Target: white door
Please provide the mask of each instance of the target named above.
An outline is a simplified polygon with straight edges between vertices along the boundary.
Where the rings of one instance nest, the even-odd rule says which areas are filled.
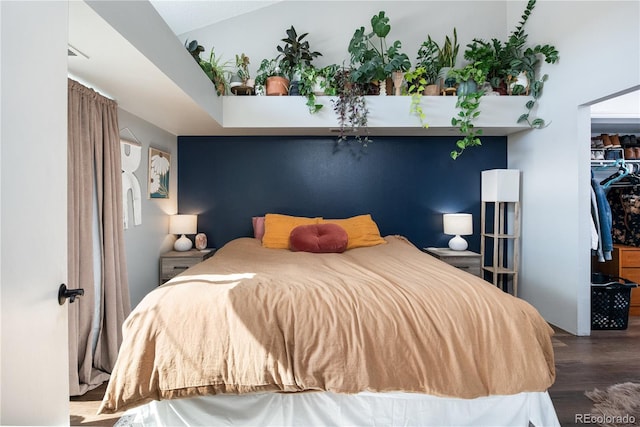
[[[67,201],[66,197],[67,165],[67,61],[68,1],[16,2],[0,1],[1,67],[0,186],[0,425],[69,425],[67,304],[60,306],[57,300],[58,287],[67,280]]]

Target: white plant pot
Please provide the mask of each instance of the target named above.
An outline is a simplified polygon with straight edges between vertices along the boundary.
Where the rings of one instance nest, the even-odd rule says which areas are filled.
[[[509,94],[511,94],[515,85],[520,85],[524,87],[526,92],[522,94],[528,93],[529,81],[525,73],[521,72],[517,77],[516,80],[509,84]]]

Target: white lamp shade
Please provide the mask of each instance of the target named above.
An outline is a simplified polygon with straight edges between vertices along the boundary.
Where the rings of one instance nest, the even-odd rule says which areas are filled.
[[[169,232],[171,234],[197,234],[197,215],[170,215]]]
[[[472,214],[462,213],[455,214],[443,214],[443,223],[444,233],[450,235],[469,235],[473,234]]]
[[[482,171],[481,176],[481,200],[491,202],[518,202],[520,198],[520,170],[512,169],[495,169]]]

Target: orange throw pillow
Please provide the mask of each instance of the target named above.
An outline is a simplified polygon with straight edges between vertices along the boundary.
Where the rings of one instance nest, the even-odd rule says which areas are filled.
[[[262,246],[267,248],[284,249],[289,249],[289,237],[293,229],[298,226],[303,225],[318,224],[321,218],[314,218],[300,217],[278,214],[266,214],[265,217],[264,229],[265,231],[262,240]]]
[[[322,219],[320,223],[333,223],[338,225],[345,229],[348,235],[348,242],[347,249],[351,249],[359,247],[364,247],[373,246],[386,243],[386,242],[381,236],[377,225],[369,213],[345,219]]]

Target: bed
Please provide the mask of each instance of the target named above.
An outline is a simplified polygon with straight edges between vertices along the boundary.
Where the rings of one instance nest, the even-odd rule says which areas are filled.
[[[402,236],[385,236],[381,244],[352,248],[340,253],[315,253],[263,247],[260,240],[248,237],[231,240],[206,261],[196,265],[147,295],[124,322],[124,339],[99,412],[104,414],[127,410],[119,425],[383,425],[507,425],[538,426],[559,425],[547,390],[556,378],[551,337],[554,332],[531,305],[507,294],[479,278],[425,254]]]

